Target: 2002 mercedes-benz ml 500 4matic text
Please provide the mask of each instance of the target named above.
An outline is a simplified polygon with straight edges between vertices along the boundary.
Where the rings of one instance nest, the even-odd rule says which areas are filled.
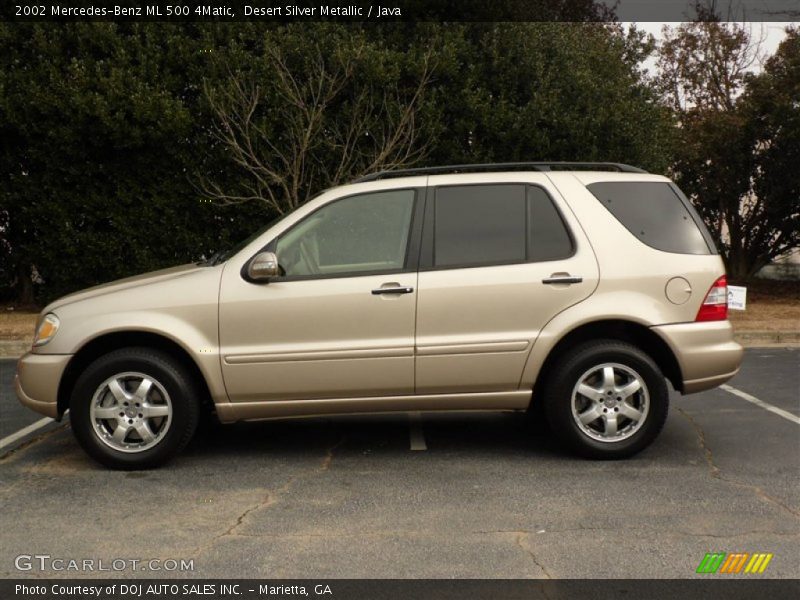
[[[178,452],[192,437],[202,411],[211,411],[221,422],[364,412],[470,410],[528,411],[544,415],[557,436],[576,453],[595,458],[625,458],[650,445],[664,424],[668,408],[668,382],[685,395],[723,384],[738,371],[742,355],[727,318],[727,292],[723,263],[704,225],[686,197],[669,179],[616,163],[525,163],[444,167],[379,173],[325,192],[232,249],[202,263],[176,267],[95,287],[57,300],[41,313],[32,350],[19,360],[15,389],[23,404],[56,419],[69,409],[72,428],[80,444],[94,458],[113,468],[152,468]]]

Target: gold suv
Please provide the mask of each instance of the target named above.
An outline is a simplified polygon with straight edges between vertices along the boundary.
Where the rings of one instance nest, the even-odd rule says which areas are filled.
[[[379,173],[327,191],[230,250],[201,263],[185,265],[90,288],[55,301],[42,312],[32,350],[17,363],[16,391],[23,405],[57,419],[69,408],[72,428],[83,449],[106,466],[125,469],[155,467],[178,452],[191,439],[203,410],[213,413],[222,422],[349,413],[460,410],[529,411],[544,416],[557,436],[573,451],[592,458],[625,458],[650,445],[664,424],[668,408],[668,384],[685,395],[723,384],[738,371],[742,355],[727,318],[727,292],[723,263],[708,232],[689,201],[669,179],[616,163],[526,163],[445,167]]]

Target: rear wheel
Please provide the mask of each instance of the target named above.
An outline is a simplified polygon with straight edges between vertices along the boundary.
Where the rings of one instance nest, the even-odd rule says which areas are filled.
[[[639,348],[623,342],[605,340],[587,343],[577,347],[557,363],[545,387],[544,401],[547,419],[553,430],[563,443],[576,453],[589,458],[612,459],[629,457],[647,447],[656,437],[662,428],[668,412],[668,390],[664,377],[655,362]]]
[[[158,466],[171,458],[189,442],[197,426],[199,412],[196,391],[182,365],[165,353],[145,348],[130,348],[116,351],[98,359],[90,365],[78,379],[72,393],[70,404],[70,419],[76,438],[87,453],[95,459],[108,467],[122,469],[144,469]]]

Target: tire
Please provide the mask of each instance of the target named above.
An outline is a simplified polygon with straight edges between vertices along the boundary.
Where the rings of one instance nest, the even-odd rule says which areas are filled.
[[[557,362],[544,387],[544,403],[547,420],[556,436],[569,450],[583,457],[595,459],[618,459],[630,457],[650,445],[662,429],[668,413],[669,396],[666,381],[657,364],[639,348],[628,343],[612,340],[600,340],[579,345]]]
[[[188,444],[196,431],[199,415],[198,393],[184,367],[165,352],[147,348],[128,348],[115,351],[99,358],[89,365],[76,382],[70,398],[70,423],[77,441],[90,456],[107,467],[124,470],[150,469],[161,465],[173,457]]]

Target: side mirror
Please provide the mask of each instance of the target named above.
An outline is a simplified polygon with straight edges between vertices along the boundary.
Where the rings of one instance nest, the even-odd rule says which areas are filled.
[[[272,252],[261,252],[254,257],[250,262],[247,268],[247,275],[253,281],[265,282],[272,278],[279,276],[280,270],[276,254]]]

